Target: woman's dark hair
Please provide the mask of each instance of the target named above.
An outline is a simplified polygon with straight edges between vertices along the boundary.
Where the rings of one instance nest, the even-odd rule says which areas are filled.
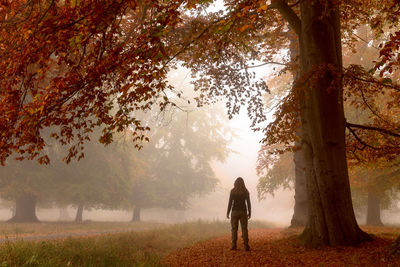
[[[233,194],[244,195],[248,195],[249,193],[245,185],[244,181],[242,177],[239,177],[235,180],[234,185],[234,189],[233,187],[232,192]]]

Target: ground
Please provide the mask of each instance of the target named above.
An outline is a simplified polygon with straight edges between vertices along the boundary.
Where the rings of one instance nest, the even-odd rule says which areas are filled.
[[[238,242],[238,251],[230,251],[230,236],[227,235],[196,244],[193,246],[177,250],[164,258],[163,262],[169,266],[217,266],[221,267],[225,266],[229,267],[248,266],[267,266],[271,267],[276,266],[400,266],[400,257],[396,256],[390,255],[389,250],[390,246],[399,233],[399,228],[376,227],[363,228],[370,233],[374,233],[374,237],[372,242],[363,243],[357,247],[331,247],[309,248],[302,245],[297,237],[302,229],[280,229],[276,228],[268,229],[254,229],[249,232],[251,251],[245,252],[242,244]]]

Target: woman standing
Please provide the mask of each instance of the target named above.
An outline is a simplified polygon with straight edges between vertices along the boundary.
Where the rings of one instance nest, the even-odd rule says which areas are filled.
[[[243,242],[244,242],[244,247],[246,251],[249,251],[250,249],[248,242],[248,231],[247,227],[248,225],[248,221],[251,217],[251,205],[250,201],[249,192],[245,186],[243,178],[239,177],[234,181],[234,187],[231,191],[229,200],[227,213],[227,217],[229,220],[229,215],[232,208],[231,218],[232,236],[232,246],[231,250],[236,250],[237,246],[237,235],[239,220],[241,226]]]

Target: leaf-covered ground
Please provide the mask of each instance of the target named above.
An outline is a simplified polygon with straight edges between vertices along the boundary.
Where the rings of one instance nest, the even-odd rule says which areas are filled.
[[[270,266],[376,266],[400,266],[400,257],[389,255],[389,248],[399,233],[400,228],[370,227],[363,229],[368,232],[374,234],[374,240],[371,242],[364,243],[357,247],[331,247],[309,248],[302,246],[297,237],[302,229],[256,229],[249,232],[251,251],[247,252],[243,250],[243,245],[239,242],[237,251],[230,251],[230,236],[228,235],[196,244],[190,247],[181,249],[170,254],[162,261],[169,266]]]

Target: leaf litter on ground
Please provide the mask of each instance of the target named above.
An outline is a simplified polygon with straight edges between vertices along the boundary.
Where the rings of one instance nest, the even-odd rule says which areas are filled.
[[[170,254],[163,259],[163,263],[169,266],[217,266],[221,267],[258,266],[267,266],[271,267],[280,266],[387,266],[400,266],[400,256],[390,254],[390,247],[400,232],[400,228],[380,227],[363,227],[364,230],[373,235],[373,241],[363,243],[356,247],[340,246],[332,247],[326,246],[315,248],[307,247],[302,244],[298,238],[302,230],[301,228],[289,229],[275,228],[250,230],[249,234],[251,250],[246,252],[241,242],[239,232],[238,246],[238,250],[234,251],[230,251],[230,235],[227,235],[199,243],[187,248],[180,249]]]

